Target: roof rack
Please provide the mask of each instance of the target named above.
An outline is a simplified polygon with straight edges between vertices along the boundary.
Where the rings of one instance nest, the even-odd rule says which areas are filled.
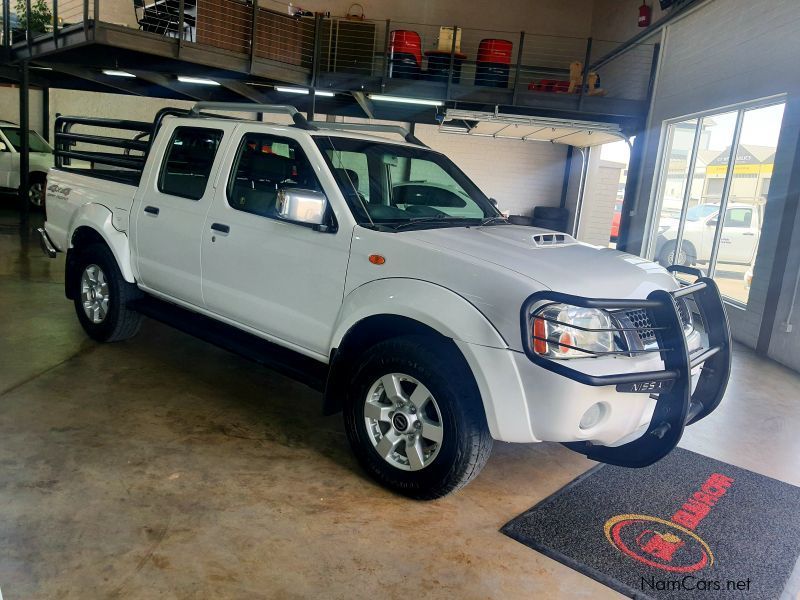
[[[406,142],[425,147],[428,147],[412,134],[409,129],[400,125],[375,124],[371,123],[353,123],[318,121],[309,121],[294,107],[290,105],[261,104],[257,103],[239,103],[203,101],[197,103],[188,111],[187,116],[191,117],[212,116],[201,111],[246,112],[256,112],[276,114],[285,114],[291,116],[296,127],[309,131],[324,130],[360,131],[393,133],[401,136]]]
[[[296,127],[307,130],[313,130],[317,129],[294,107],[289,105],[262,104],[256,103],[240,103],[203,101],[195,104],[187,115],[193,117],[202,116],[201,111],[206,110],[233,112],[256,112],[278,114],[287,114],[292,118]]]
[[[424,143],[414,136],[408,128],[400,125],[377,124],[369,123],[357,123],[312,121],[310,124],[321,130],[328,129],[346,131],[357,131],[378,132],[393,133],[399,135],[406,141],[413,144],[427,147]]]

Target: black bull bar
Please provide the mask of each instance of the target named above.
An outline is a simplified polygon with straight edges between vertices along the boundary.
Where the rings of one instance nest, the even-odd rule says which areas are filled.
[[[568,447],[596,461],[627,467],[644,467],[654,463],[668,454],[681,439],[685,426],[700,420],[715,410],[724,395],[731,369],[731,340],[728,320],[718,287],[711,278],[699,277],[694,283],[673,291],[655,290],[645,300],[588,298],[550,291],[536,292],[523,303],[521,314],[523,347],[528,358],[538,366],[586,385],[595,386],[616,385],[618,391],[648,393],[657,401],[648,430],[637,439],[616,447],[597,445],[587,441],[564,443]],[[549,303],[561,303],[584,308],[602,309],[608,311],[645,310],[650,321],[645,325],[636,327],[616,327],[617,331],[638,333],[645,330],[654,335],[657,346],[642,350],[631,350],[597,353],[569,346],[590,356],[614,354],[630,356],[652,352],[658,353],[664,364],[663,370],[591,375],[568,366],[571,360],[552,359],[536,353],[533,347],[534,338],[559,345],[559,341],[535,336],[532,329],[533,309]],[[681,315],[676,302],[680,299],[691,300],[701,318],[707,341],[701,348],[690,355]],[[693,393],[691,371],[701,365],[701,372]],[[601,331],[579,327],[583,331]]]

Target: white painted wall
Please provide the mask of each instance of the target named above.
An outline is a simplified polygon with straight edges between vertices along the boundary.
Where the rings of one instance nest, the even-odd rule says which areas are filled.
[[[799,129],[796,104],[800,98],[800,37],[797,33],[800,22],[800,4],[795,0],[710,0],[667,28],[661,52],[661,59],[644,156],[644,162],[638,200],[640,209],[634,218],[633,238],[643,235],[657,164],[659,139],[663,121],[695,113],[785,93],[789,101],[775,163],[775,168],[749,303],[746,310],[730,307],[729,314],[735,338],[749,346],[755,346],[761,326],[768,279],[772,269],[778,230],[785,202],[790,198],[789,179]],[[800,337],[797,327],[792,335],[775,328],[771,357],[800,370]],[[779,269],[787,269],[783,294],[790,294],[796,278],[797,266],[790,260],[788,265],[777,265]],[[791,244],[793,258],[800,254],[800,228],[796,228]],[[778,323],[785,321],[789,306],[783,298],[777,317]]]

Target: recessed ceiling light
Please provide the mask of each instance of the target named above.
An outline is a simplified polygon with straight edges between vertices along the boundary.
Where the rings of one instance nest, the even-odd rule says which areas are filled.
[[[209,85],[218,86],[221,84],[219,82],[209,79],[201,78],[186,76],[178,76],[177,78],[179,82],[185,83],[201,85]]]
[[[371,100],[388,102],[432,106],[442,106],[443,102],[439,100],[434,100],[418,98],[401,97],[388,95],[374,94],[370,94],[369,97]]]
[[[132,74],[125,71],[119,70],[104,69],[102,72],[108,76],[120,77],[135,78],[136,76]]]

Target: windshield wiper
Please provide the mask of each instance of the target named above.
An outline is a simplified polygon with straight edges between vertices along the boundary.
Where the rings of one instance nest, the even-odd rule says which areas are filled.
[[[485,226],[497,222],[501,221],[507,223],[508,223],[508,219],[501,215],[495,215],[482,219],[479,226]]]
[[[413,218],[407,221],[394,226],[395,231],[420,224],[431,222],[450,222],[463,220],[458,218],[438,216],[427,216],[423,217],[419,217]]]

